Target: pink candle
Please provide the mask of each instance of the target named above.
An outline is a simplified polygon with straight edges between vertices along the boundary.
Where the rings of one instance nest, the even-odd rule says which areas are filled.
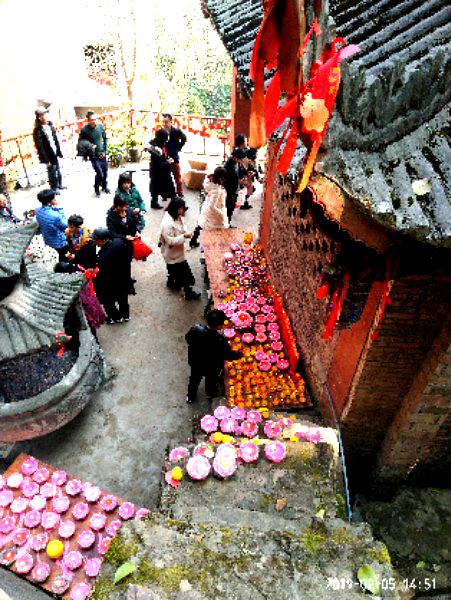
[[[42,583],[48,579],[51,570],[49,564],[42,562],[38,562],[33,569],[31,575],[32,578],[35,582]]]
[[[105,525],[106,521],[106,516],[102,513],[94,513],[91,517],[89,524],[91,528],[92,529],[96,531],[102,530]]]
[[[32,510],[28,512],[24,515],[24,517],[23,522],[25,526],[31,529],[32,529],[38,526],[41,522],[41,512],[37,510]]]
[[[4,516],[0,521],[0,533],[4,534],[8,534],[12,532],[14,529],[16,525],[16,518],[13,516]]]
[[[64,565],[71,570],[76,570],[81,566],[83,562],[83,558],[82,554],[78,551],[74,550],[67,553],[63,558]]]
[[[26,498],[20,497],[16,497],[11,504],[10,509],[13,513],[19,514],[25,511],[28,507],[29,502]]]
[[[92,590],[91,586],[83,582],[75,585],[72,589],[70,593],[70,600],[87,600]]]
[[[67,475],[65,471],[61,470],[57,470],[52,473],[51,479],[52,483],[53,483],[58,486],[61,486],[65,484],[67,480]]]
[[[52,505],[53,509],[56,513],[61,514],[65,512],[69,509],[70,503],[70,499],[66,496],[58,496],[60,497],[53,498]]]
[[[49,511],[42,514],[41,523],[44,528],[44,529],[49,530],[55,529],[59,525],[60,521],[60,517],[58,514]]]
[[[69,538],[74,534],[75,530],[75,523],[72,521],[68,520],[61,523],[58,530],[58,532],[59,536],[65,539]]]
[[[20,528],[15,530],[13,537],[13,543],[17,545],[18,546],[23,546],[28,540],[30,534],[28,530],[23,528]]]
[[[33,497],[30,502],[30,507],[34,510],[38,511],[44,509],[46,506],[46,499],[42,496],[38,494]]]
[[[85,565],[85,573],[90,577],[97,577],[98,574],[100,570],[101,564],[101,559],[97,558],[90,558],[92,559],[87,559]]]
[[[131,518],[132,518],[135,512],[135,507],[133,503],[129,502],[124,502],[120,507],[118,513],[119,511],[119,515],[123,520],[127,520]]]
[[[69,587],[72,581],[65,575],[60,575],[56,576],[51,583],[51,588],[52,592],[58,595],[62,595]]]
[[[85,489],[83,493],[84,496],[87,501],[91,503],[97,502],[101,495],[101,491],[99,487],[94,485],[90,485],[85,488]]]
[[[78,480],[73,479],[67,482],[65,489],[67,494],[71,496],[74,496],[79,494],[82,490],[82,483]]]
[[[18,489],[21,485],[24,479],[22,474],[20,473],[12,473],[7,479],[7,486],[10,488],[14,489]]]
[[[112,511],[116,508],[117,504],[117,500],[114,496],[110,495],[106,495],[108,496],[104,496],[100,501],[100,504],[101,508],[107,512],[111,512]]]
[[[33,478],[35,482],[41,485],[42,484],[49,479],[49,471],[47,468],[43,467],[38,469],[33,473]]]
[[[106,529],[106,534],[107,532],[108,536],[114,537],[119,530],[122,524],[121,521],[117,520],[112,520]],[[138,514],[138,512],[137,511],[135,518],[135,520]]]
[[[39,493],[40,488],[38,484],[28,478],[25,478],[22,484],[22,492],[24,496],[28,498],[32,498],[34,496]]]
[[[33,568],[34,560],[31,554],[25,552],[18,556],[17,556],[15,564],[15,570],[20,574],[26,574]]]
[[[26,458],[21,467],[21,470],[24,475],[31,475],[35,472],[38,467],[38,462],[34,457],[30,456]]]
[[[81,502],[75,505],[72,510],[72,514],[76,520],[81,520],[85,519],[89,512],[89,507],[87,503]]]
[[[48,482],[41,486],[40,492],[43,497],[47,498],[52,498],[57,495],[57,486],[52,483]]]
[[[94,543],[95,541],[95,535],[93,531],[91,530],[85,530],[78,535],[77,541],[80,547],[84,549],[90,548]]]
[[[38,534],[32,535],[30,541],[30,548],[36,552],[38,552],[45,549],[47,545],[49,538],[47,533],[45,532],[39,532]]]

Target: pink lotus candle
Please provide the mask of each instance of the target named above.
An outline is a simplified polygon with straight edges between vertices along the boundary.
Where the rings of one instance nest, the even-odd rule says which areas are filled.
[[[270,420],[265,423],[264,428],[264,432],[265,436],[271,439],[275,439],[281,436],[282,432],[282,427],[280,423]]]
[[[27,527],[31,529],[32,529],[38,526],[41,522],[41,512],[38,510],[31,510],[24,515],[23,524]]]
[[[70,586],[71,582],[67,575],[62,574],[57,576],[52,580],[51,585],[51,589],[54,594],[61,595],[65,593]]]
[[[276,322],[269,322],[267,325],[267,327],[268,331],[272,332],[276,332],[280,333],[279,326]]]
[[[13,501],[10,506],[10,510],[14,513],[19,514],[23,512],[28,508],[29,502],[26,498],[20,497],[16,497]]]
[[[280,359],[277,364],[277,367],[281,370],[287,370],[289,366],[289,361],[285,359]]]
[[[265,449],[265,455],[268,460],[278,463],[282,461],[286,458],[286,453],[287,453],[285,445],[282,442],[274,440],[266,444]]]
[[[24,478],[22,474],[20,473],[12,473],[7,479],[7,486],[12,489],[19,489],[22,484]]]
[[[183,460],[189,456],[189,450],[185,447],[181,447],[181,446],[173,449],[169,452],[169,456],[168,458],[169,462],[177,462],[181,460]]]
[[[120,507],[118,512],[120,517],[124,520],[128,520],[133,517],[133,516],[135,512],[135,507],[133,503],[129,502],[124,502]]]
[[[81,520],[85,519],[89,512],[89,506],[87,503],[83,502],[79,502],[73,507],[72,512],[73,517],[77,520]]]
[[[5,566],[9,566],[15,561],[17,553],[15,547],[8,547],[1,551],[0,552],[0,564]]]
[[[45,532],[40,532],[31,536],[30,543],[30,548],[36,552],[41,551],[45,549],[49,540],[48,534]]]
[[[200,424],[200,426],[202,430],[206,433],[211,433],[217,431],[218,427],[218,420],[215,416],[211,415],[206,415],[201,419]]]
[[[4,534],[8,534],[12,532],[14,529],[16,525],[16,518],[13,516],[4,516],[0,521],[0,533]]]
[[[267,320],[267,316],[261,313],[255,317],[256,322],[260,324],[264,324]]]
[[[89,524],[92,530],[99,531],[105,526],[106,520],[106,516],[102,513],[94,513],[91,517]]]
[[[34,581],[38,583],[42,583],[46,581],[50,575],[51,570],[49,564],[42,562],[38,562],[34,567],[31,573],[31,577]]]
[[[28,530],[23,528],[18,528],[20,529],[16,529],[13,535],[13,543],[18,546],[22,546],[28,541],[30,534]]]
[[[136,512],[135,516],[135,520],[140,520],[144,517],[150,513],[151,512],[147,509],[145,508],[141,508]],[[113,523],[112,521],[111,525]]]
[[[57,470],[52,473],[51,479],[52,483],[53,483],[58,486],[62,486],[66,483],[67,479],[67,475],[65,471],[61,470]]]
[[[38,466],[38,462],[34,457],[30,456],[25,459],[25,460],[22,464],[21,469],[22,473],[27,476],[31,475],[37,470]]]
[[[98,553],[102,556],[104,556],[108,550],[112,538],[107,537],[102,539],[99,543],[97,547]]]
[[[41,485],[42,484],[49,479],[49,471],[47,468],[43,467],[38,469],[33,473],[33,478],[35,482]]]
[[[256,351],[254,357],[255,355],[255,359],[260,362],[267,361],[268,358],[266,353],[262,351]]]
[[[103,510],[107,512],[111,512],[112,511],[116,508],[117,504],[117,500],[114,496],[110,495],[107,495],[102,498],[100,502],[100,505]]]
[[[225,443],[218,447],[213,463],[213,469],[218,476],[222,478],[227,478],[232,476],[235,472],[237,468],[237,454],[235,448],[231,444]]]
[[[75,480],[69,480],[66,485],[65,488],[67,494],[71,496],[75,496],[79,494],[82,490],[83,487],[81,482],[78,480],[73,479]]]
[[[279,358],[278,354],[273,353],[269,353],[271,354],[268,354],[269,361],[273,364],[277,363],[279,359]]]
[[[262,332],[256,334],[255,338],[257,342],[262,343],[266,342],[267,338],[266,334],[265,334]]]
[[[236,327],[240,329],[246,329],[251,327],[253,322],[253,318],[252,317],[248,312],[244,311],[240,311],[233,317],[233,322],[235,326]],[[258,319],[258,315],[256,318]]]
[[[256,436],[258,432],[258,424],[247,420],[242,422],[241,427],[241,434],[249,438],[252,438]]]
[[[57,514],[53,512],[47,511],[42,514],[41,523],[44,529],[47,530],[52,530],[59,526],[60,522],[60,516]]]
[[[270,322],[276,322],[277,320],[277,315],[274,313],[271,313],[267,314],[267,321]]]
[[[275,352],[279,352],[283,350],[283,343],[279,341],[273,341],[271,344],[271,349]]]
[[[70,503],[70,499],[66,496],[58,496],[60,497],[53,498],[52,505],[53,510],[57,513],[61,514],[65,512],[69,509]]]
[[[87,600],[87,599],[91,593],[92,589],[88,584],[83,582],[75,585],[72,589],[70,593],[70,600]]]
[[[39,493],[40,488],[38,484],[28,478],[25,478],[22,484],[22,495],[28,498],[32,498],[34,496]]]
[[[71,570],[75,570],[79,568],[83,563],[83,556],[79,551],[75,550],[67,553],[63,558],[63,562],[66,567]]]
[[[186,466],[186,470],[188,474],[192,479],[197,480],[202,480],[206,478],[209,474],[211,470],[211,466],[208,460],[205,456],[197,455],[189,459]]]
[[[215,409],[213,414],[216,419],[221,420],[225,418],[230,416],[230,409],[227,407],[223,405],[219,406]]]
[[[121,521],[117,520],[112,520],[108,526],[105,531],[106,531],[107,535],[111,537],[114,537],[121,527],[122,525]],[[137,511],[135,518],[136,520],[136,515],[137,517],[139,511]]]
[[[235,329],[231,328],[227,328],[223,330],[224,337],[226,337],[228,339],[232,339],[235,335],[236,334]]]
[[[235,406],[231,410],[231,416],[236,420],[244,420],[246,417],[246,411],[244,408]]]
[[[213,458],[214,454],[214,452],[213,448],[210,444],[206,443],[199,443],[193,450],[193,456],[204,456],[208,459],[209,458]]]
[[[94,503],[98,501],[101,495],[101,489],[97,486],[93,485],[89,484],[91,485],[86,486],[84,490],[83,495],[86,500],[91,503]]]
[[[15,570],[20,574],[24,574],[28,573],[32,569],[34,562],[33,556],[27,552],[23,552],[23,553],[17,556],[15,564]]]
[[[251,344],[254,340],[254,335],[251,333],[245,333],[242,335],[242,339],[244,343]]]
[[[72,520],[67,520],[62,522],[61,523],[58,530],[58,531],[59,536],[65,539],[71,538],[75,531],[75,524]]]
[[[47,502],[45,498],[39,494],[33,497],[30,501],[30,506],[34,511],[38,511],[43,510],[46,506]]]
[[[52,498],[56,496],[58,492],[58,489],[56,485],[52,483],[48,482],[43,485],[42,485],[40,490],[40,494],[46,498]]]
[[[92,559],[87,559],[85,565],[85,573],[90,577],[97,577],[98,573],[99,573],[102,562],[101,559],[97,558],[90,558]]]
[[[275,341],[279,341],[281,336],[280,337],[280,333],[277,331],[270,331],[269,336],[270,340],[274,342]]]
[[[254,442],[248,441],[242,443],[239,449],[239,456],[244,463],[250,463],[254,462],[258,459],[259,453],[259,448]]]
[[[220,422],[220,428],[223,433],[233,433],[235,430],[235,421],[231,416],[229,417],[223,418]]]
[[[95,540],[95,533],[91,530],[86,530],[81,532],[78,536],[77,541],[80,547],[84,549],[88,549],[89,548],[94,544]]]

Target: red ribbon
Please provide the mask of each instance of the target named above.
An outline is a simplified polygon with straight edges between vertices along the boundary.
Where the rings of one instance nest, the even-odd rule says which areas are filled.
[[[350,278],[349,273],[346,273],[343,279],[343,283],[340,290],[339,286],[334,292],[331,301],[332,309],[327,319],[324,333],[322,337],[325,340],[331,336],[337,322],[338,322],[348,290]]]
[[[98,274],[99,273],[99,269],[100,268],[96,267],[93,269],[86,269],[82,266],[77,264],[77,268],[81,270],[83,272],[84,276],[88,281],[89,283],[89,287],[91,296],[95,296],[95,292],[93,280]]]
[[[56,356],[59,357],[63,356],[65,351],[65,344],[67,344],[72,338],[73,337],[68,335],[63,331],[61,332],[56,332],[54,335],[55,339],[55,343],[56,345],[59,349]]]

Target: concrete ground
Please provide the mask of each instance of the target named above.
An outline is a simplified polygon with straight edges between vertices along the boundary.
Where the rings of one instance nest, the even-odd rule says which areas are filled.
[[[166,289],[166,268],[157,245],[159,225],[164,211],[148,210],[143,238],[154,250],[148,261],[133,264],[137,295],[131,298],[131,322],[101,327],[99,339],[108,361],[117,372],[116,378],[94,396],[85,411],[67,426],[47,436],[17,445],[13,452],[25,451],[56,467],[61,468],[82,479],[96,483],[109,492],[144,506],[151,507],[157,502],[161,468],[166,447],[174,442],[182,441],[190,435],[193,412],[205,412],[209,409],[202,386],[197,405],[191,406],[185,403],[188,372],[184,335],[193,324],[201,319],[207,296],[203,280],[203,268],[200,264],[201,250],[188,250],[187,256],[196,278],[196,288],[202,291],[202,301],[186,302],[179,293]],[[75,212],[84,216],[86,225],[91,228],[104,224],[106,211],[112,203],[113,196],[103,195],[99,199],[93,196],[93,171],[89,168],[66,178],[64,182],[68,187],[58,199],[67,216]],[[257,232],[261,203],[257,201],[251,211],[235,211],[234,225]],[[38,188],[12,193],[13,210],[19,215],[26,209],[35,207]],[[195,227],[198,215],[198,192],[186,191],[186,197],[189,208],[186,219],[190,227]],[[133,180],[149,205],[148,173],[137,170]],[[120,170],[110,170],[110,188],[114,191]],[[129,168],[142,169],[148,166],[144,161],[138,165],[128,165]],[[211,168],[220,162],[220,157],[209,158]]]

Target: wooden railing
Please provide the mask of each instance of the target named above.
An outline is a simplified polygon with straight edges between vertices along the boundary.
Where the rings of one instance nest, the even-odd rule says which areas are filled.
[[[18,183],[20,187],[28,187],[41,181],[45,168],[40,164],[34,144],[32,132],[23,134],[3,140],[0,132],[0,166],[3,170],[8,184]],[[173,126],[180,127],[188,137],[186,151],[196,154],[225,155],[230,133],[231,120],[227,118],[208,116],[180,114],[173,114]],[[156,129],[162,126],[162,113],[145,110],[133,109],[129,110],[121,110],[99,115],[99,119],[106,127],[109,144],[126,147],[126,137],[131,131],[140,142],[145,144],[152,138]],[[80,169],[76,148],[79,132],[86,122],[86,118],[85,119],[55,125],[64,158],[64,171]]]

